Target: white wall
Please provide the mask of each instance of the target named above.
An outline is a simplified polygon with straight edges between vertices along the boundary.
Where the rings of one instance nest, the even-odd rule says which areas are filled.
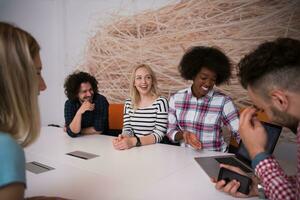
[[[64,78],[75,69],[78,64],[82,61],[86,42],[89,36],[95,28],[95,25],[103,21],[109,20],[111,14],[120,13],[124,15],[133,14],[141,10],[158,8],[171,2],[175,2],[175,0],[83,0],[0,0],[0,20],[13,23],[31,33],[38,41],[42,47],[41,56],[43,64],[43,75],[48,87],[46,91],[41,93],[39,98],[40,102],[40,107],[42,119],[42,124],[45,125],[52,123],[63,125],[64,121],[63,111],[64,107],[65,97],[63,89]]]

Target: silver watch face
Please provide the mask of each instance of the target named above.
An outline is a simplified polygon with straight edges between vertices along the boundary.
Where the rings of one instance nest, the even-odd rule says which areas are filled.
[[[259,199],[266,199],[265,192],[264,194],[264,189],[263,185],[259,184],[257,186],[258,191]]]

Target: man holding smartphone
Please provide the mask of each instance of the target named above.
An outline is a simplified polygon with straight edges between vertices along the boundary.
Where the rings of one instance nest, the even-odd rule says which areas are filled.
[[[239,64],[239,73],[241,84],[247,91],[249,96],[255,105],[255,108],[246,108],[240,116],[240,121],[239,132],[252,160],[252,166],[263,187],[264,193],[268,199],[300,199],[300,97],[300,41],[288,38],[280,38],[274,41],[263,43],[256,49],[241,60]],[[255,116],[257,109],[263,110],[268,116],[271,121],[282,126],[289,128],[297,134],[298,154],[297,174],[294,176],[287,176],[274,157],[265,152],[265,148],[267,141],[267,134],[262,125]],[[241,183],[234,180],[226,184],[224,180],[216,182],[216,188],[221,191],[228,193],[236,197],[248,197],[237,191]],[[252,177],[254,183],[250,190],[249,196],[258,196],[258,178]],[[232,166],[223,165],[221,166],[241,174],[246,174],[239,169]]]

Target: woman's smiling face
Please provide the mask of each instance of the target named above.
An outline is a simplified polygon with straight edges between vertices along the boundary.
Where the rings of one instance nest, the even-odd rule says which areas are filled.
[[[142,67],[138,69],[137,69],[135,73],[135,78],[134,85],[140,94],[141,95],[146,95],[150,93],[151,92],[152,84],[152,77],[150,73],[146,68]]]
[[[213,71],[205,67],[203,67],[198,73],[193,80],[192,91],[194,96],[195,96],[198,98],[200,98],[204,96],[214,87],[217,77],[216,73]]]

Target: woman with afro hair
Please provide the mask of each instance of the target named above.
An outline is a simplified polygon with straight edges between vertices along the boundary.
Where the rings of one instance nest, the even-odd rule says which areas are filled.
[[[233,137],[239,142],[238,125],[239,127],[239,117],[238,112],[231,98],[220,92],[214,89],[214,85],[219,85],[229,80],[231,73],[231,65],[227,56],[221,50],[211,47],[197,46],[189,49],[183,56],[178,67],[181,75],[184,79],[192,81],[192,86],[177,92],[170,97],[169,106],[167,135],[172,142],[180,142],[186,146],[190,146],[196,149],[203,149],[226,152],[228,148],[227,144],[224,140],[222,129],[224,127],[228,127]]]

